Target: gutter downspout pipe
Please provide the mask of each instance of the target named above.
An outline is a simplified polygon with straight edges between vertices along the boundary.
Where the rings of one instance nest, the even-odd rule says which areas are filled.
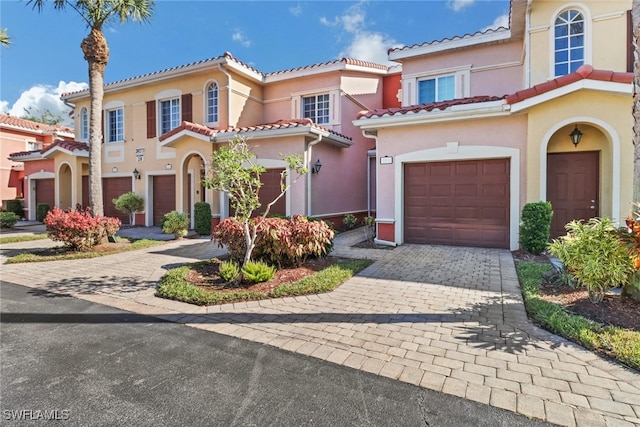
[[[305,163],[308,168],[306,179],[306,196],[307,201],[306,214],[308,216],[312,216],[311,211],[312,205],[311,200],[312,202],[311,180],[313,167],[312,163],[312,146],[317,144],[322,141],[322,135],[318,135],[318,137],[314,140],[309,142],[305,151]]]

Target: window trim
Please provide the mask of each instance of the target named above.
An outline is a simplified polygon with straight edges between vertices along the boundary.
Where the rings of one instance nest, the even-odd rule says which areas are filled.
[[[158,136],[163,135],[180,126],[182,115],[182,100],[180,95],[176,97],[171,97],[157,100],[157,118]],[[170,117],[169,130],[163,133],[162,102],[170,102],[172,101],[177,101],[178,105],[177,122],[176,126],[171,126],[171,119]]]
[[[205,123],[210,126],[218,126],[220,119],[220,84],[215,80],[210,80],[205,83],[203,92],[204,94],[204,106],[203,108]],[[212,121],[209,120],[209,90],[210,86],[216,84],[216,120]]]
[[[463,66],[434,70],[427,72],[407,74],[402,77],[402,106],[418,105],[418,81],[454,75],[454,99],[464,98],[470,96],[470,85],[471,65],[461,65]]]
[[[80,109],[79,120],[79,140],[85,142],[89,140],[89,132],[90,134],[89,125],[89,112],[87,107],[83,107]]]
[[[318,124],[325,127],[340,125],[341,119],[341,101],[340,88],[336,86],[337,87],[321,88],[314,90],[310,90],[302,92],[295,92],[291,94],[291,117],[297,119],[303,119],[303,98],[313,96],[328,94],[329,96],[329,123]]]
[[[571,10],[579,12],[583,15],[584,23],[584,55],[583,64],[592,64],[592,37],[593,33],[592,26],[592,17],[589,9],[580,4],[574,3],[569,4],[565,4],[558,8],[551,16],[549,24],[549,79],[553,79],[557,77],[555,73],[555,22],[561,14]]]
[[[112,101],[104,105],[103,110],[103,141],[106,143],[121,143],[126,141],[125,133],[125,103],[121,101]],[[109,140],[109,129],[110,125],[109,116],[109,112],[118,110],[122,110],[122,139],[113,141]]]

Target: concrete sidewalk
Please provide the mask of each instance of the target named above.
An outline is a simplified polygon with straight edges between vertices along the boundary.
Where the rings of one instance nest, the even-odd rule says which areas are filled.
[[[350,246],[360,240],[359,230],[337,236],[334,255],[371,258],[377,261],[333,292],[320,295],[200,307],[154,297],[154,286],[167,269],[196,260],[218,256],[224,252],[206,238],[187,239],[139,251],[86,260],[2,266],[2,280],[35,288],[33,292],[46,291],[68,294],[88,300],[142,314],[149,314],[197,328],[262,343],[502,408],[565,426],[640,426],[640,373],[600,357],[578,346],[537,328],[527,320],[511,254],[505,250],[417,245],[405,245],[392,249],[357,249]]]

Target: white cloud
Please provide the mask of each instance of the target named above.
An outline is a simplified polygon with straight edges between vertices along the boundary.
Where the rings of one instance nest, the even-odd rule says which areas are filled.
[[[501,27],[508,28],[509,26],[509,14],[503,14],[505,15],[498,16],[491,25],[487,26],[480,31],[485,31],[491,29],[496,29]]]
[[[302,14],[302,7],[298,2],[297,6],[293,7],[290,7],[289,10],[290,14],[295,15],[293,16],[298,16]]]
[[[238,42],[244,47],[250,47],[252,44],[251,40],[249,40],[243,32],[238,30],[232,36],[232,40]]]
[[[471,5],[476,1],[474,0],[449,0],[448,3],[448,7],[452,9],[456,12],[458,12],[466,8]]]
[[[15,103],[10,107],[7,101],[0,101],[0,109],[3,113],[18,117],[26,115],[26,111],[30,111],[31,115],[37,115],[42,114],[48,110],[55,116],[60,116],[65,120],[61,123],[68,126],[73,126],[73,122],[69,116],[70,108],[64,104],[60,97],[63,93],[72,92],[83,90],[88,88],[88,84],[84,83],[60,81],[57,87],[46,85],[36,85],[23,92]]]
[[[343,15],[328,19],[325,17],[320,18],[320,22],[324,25],[334,27],[340,26],[344,32],[350,35],[351,39],[350,44],[339,53],[338,58],[347,57],[383,64],[392,64],[388,60],[388,56],[387,52],[389,48],[401,46],[392,38],[386,34],[367,30],[368,25],[366,18],[365,1],[361,1],[347,9]]]

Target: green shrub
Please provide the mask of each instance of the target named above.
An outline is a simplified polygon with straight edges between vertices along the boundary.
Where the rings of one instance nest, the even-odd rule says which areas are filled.
[[[36,220],[40,222],[43,222],[47,214],[50,210],[50,208],[49,204],[45,203],[38,203],[36,207]]]
[[[24,207],[22,199],[15,199],[11,200],[7,200],[6,203],[6,211],[15,213],[19,218],[19,219],[23,218],[24,214],[23,207]]]
[[[12,228],[15,224],[15,223],[19,221],[20,218],[13,212],[6,212],[2,211],[4,212],[0,212],[0,228],[4,229],[7,228]]]
[[[343,226],[347,229],[345,230],[350,230],[354,228],[357,224],[357,219],[354,214],[349,213],[344,216],[343,221]]]
[[[188,227],[190,222],[188,217],[185,213],[181,213],[174,210],[164,215],[161,225],[163,233],[168,234],[174,234],[177,238],[181,238],[187,235]]]
[[[523,249],[533,254],[538,255],[546,248],[549,242],[551,221],[553,214],[551,203],[542,201],[541,202],[527,203],[523,208],[521,215],[520,236],[520,244]]]
[[[121,195],[117,198],[112,200],[116,209],[128,215],[129,219],[129,225],[133,225],[134,221],[134,214],[144,210],[144,199],[132,191]]]
[[[211,235],[211,207],[209,203],[205,202],[198,202],[194,204],[195,232],[200,235]]]
[[[549,246],[550,253],[561,260],[570,274],[575,278],[578,286],[583,286],[588,290],[590,300],[595,303],[600,302],[608,289],[626,284],[630,275],[633,271],[630,253],[620,242],[616,234],[616,228],[610,218],[592,218],[586,223],[574,220],[565,226],[568,231],[567,235],[553,241]]]
[[[233,261],[224,261],[220,263],[218,273],[221,278],[227,282],[231,282],[236,280],[239,276],[240,272],[238,265]]]
[[[265,282],[271,279],[275,275],[276,269],[261,261],[249,261],[242,270],[243,275],[244,279],[245,279],[251,283],[258,283]]]

